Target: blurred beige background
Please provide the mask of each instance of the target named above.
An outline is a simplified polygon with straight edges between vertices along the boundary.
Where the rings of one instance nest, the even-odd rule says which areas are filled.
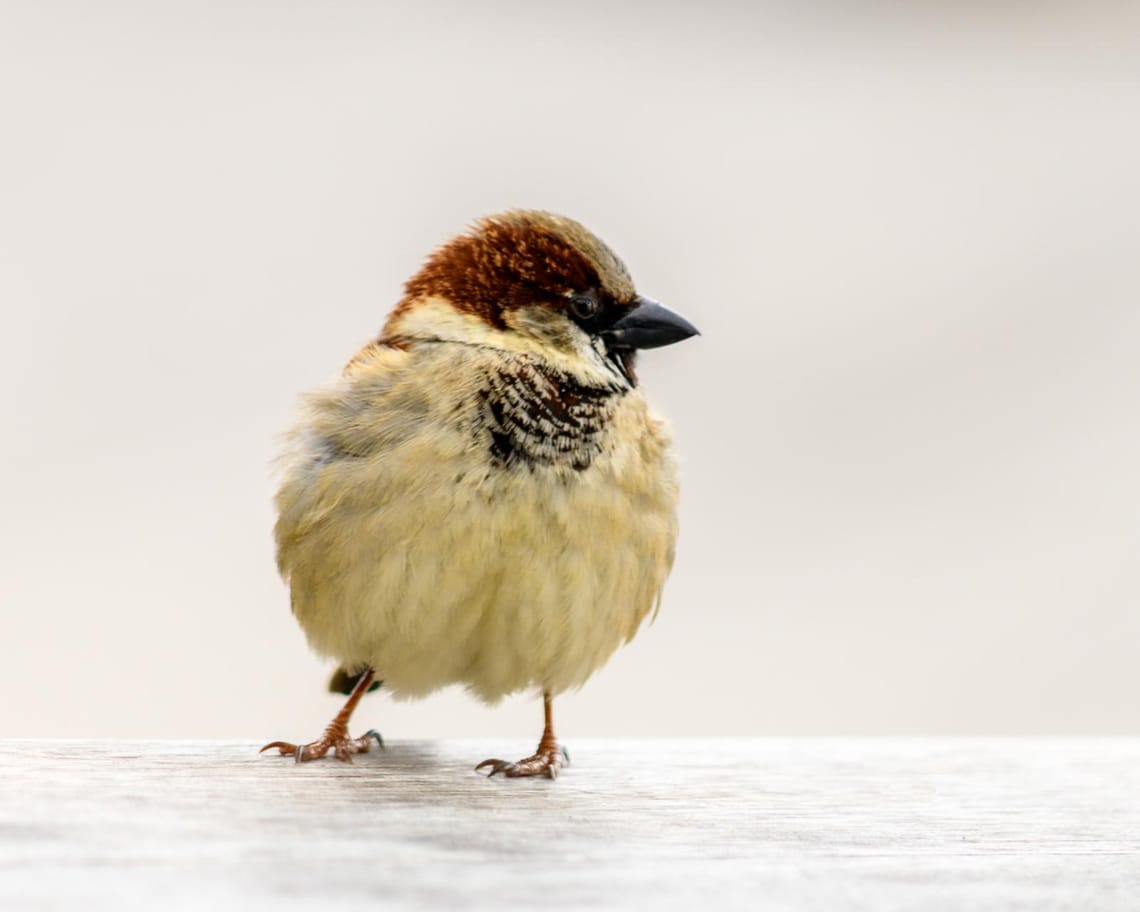
[[[477,215],[513,206],[545,207],[582,219],[622,253],[643,290],[692,318],[704,337],[643,358],[643,384],[674,424],[684,459],[683,534],[660,619],[557,711],[566,742],[587,734],[934,733],[1136,733],[1140,727],[1140,9],[1135,4],[559,4],[237,3],[4,3],[0,41],[0,300],[3,305],[0,734],[313,737],[337,705],[292,618],[273,564],[270,459],[298,392],[329,379],[375,330],[426,252]],[[394,737],[538,733],[540,708],[523,696],[489,710],[454,690],[415,704],[371,697],[357,719]]]

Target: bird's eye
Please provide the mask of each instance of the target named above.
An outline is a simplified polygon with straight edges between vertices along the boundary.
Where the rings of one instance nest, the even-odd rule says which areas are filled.
[[[576,319],[583,320],[587,320],[595,316],[599,310],[600,304],[599,300],[594,295],[584,294],[574,295],[569,299],[569,306],[572,314]]]

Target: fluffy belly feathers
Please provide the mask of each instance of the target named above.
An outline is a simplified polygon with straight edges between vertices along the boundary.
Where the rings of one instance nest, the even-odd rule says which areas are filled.
[[[673,559],[677,486],[666,432],[635,389],[617,400],[590,465],[498,465],[469,421],[441,420],[463,410],[453,404],[435,417],[399,415],[399,391],[385,390],[390,407],[372,414],[342,390],[312,404],[278,495],[277,556],[291,587],[293,609],[315,650],[350,666],[370,665],[396,694],[417,695],[457,682],[488,701],[531,686],[556,693],[579,685],[628,639],[656,604]],[[350,447],[340,437],[330,443],[328,419],[332,413],[357,415]],[[400,422],[401,431],[384,430],[384,421]]]

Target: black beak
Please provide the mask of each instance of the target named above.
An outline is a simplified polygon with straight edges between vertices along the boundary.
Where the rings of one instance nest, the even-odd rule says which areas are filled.
[[[601,334],[610,349],[646,349],[666,346],[683,340],[699,333],[695,327],[682,317],[650,299],[639,297],[634,308]]]

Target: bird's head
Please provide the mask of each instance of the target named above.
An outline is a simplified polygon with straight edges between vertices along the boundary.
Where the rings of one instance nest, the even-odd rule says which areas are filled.
[[[689,322],[655,302],[638,295],[624,264],[606,244],[577,222],[548,212],[516,210],[478,220],[469,231],[440,246],[406,285],[405,294],[385,325],[386,338],[430,339],[488,345],[563,361],[601,361],[616,366],[632,384],[635,351],[671,344],[698,333]]]

